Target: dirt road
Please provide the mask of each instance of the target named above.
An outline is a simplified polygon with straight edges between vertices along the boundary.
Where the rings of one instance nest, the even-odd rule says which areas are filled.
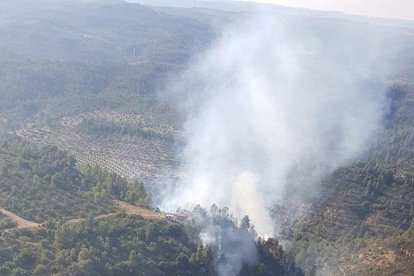
[[[116,200],[112,200],[113,204],[118,208],[119,212],[106,214],[101,215],[94,217],[95,219],[106,218],[116,215],[120,213],[124,213],[141,216],[145,218],[156,219],[165,219],[165,214],[146,208],[136,206],[122,201]],[[19,225],[15,228],[7,229],[7,230],[27,228],[35,228],[42,227],[42,225],[34,222],[32,222],[20,217],[17,215],[4,209],[0,208],[0,212],[7,216]],[[85,218],[78,218],[76,219],[72,219],[65,222],[67,224],[79,223],[85,220]]]
[[[113,200],[114,205],[117,207],[122,211],[128,214],[140,215],[141,216],[145,218],[159,219],[163,219],[165,218],[165,214],[160,212],[155,212],[154,210],[142,207],[140,207],[121,201],[117,200]]]
[[[95,219],[106,218],[114,216],[120,213],[124,213],[141,216],[145,218],[156,219],[163,219],[165,218],[165,214],[160,212],[156,212],[153,210],[146,208],[133,205],[122,201],[116,200],[112,200],[113,204],[117,207],[120,212],[105,214],[94,217]],[[79,218],[77,219],[72,219],[65,222],[65,224],[79,223],[85,220],[85,218]]]
[[[41,225],[37,223],[29,221],[13,213],[2,208],[0,208],[0,212],[7,216],[17,224],[17,228],[19,229],[24,228],[33,228],[40,227]]]

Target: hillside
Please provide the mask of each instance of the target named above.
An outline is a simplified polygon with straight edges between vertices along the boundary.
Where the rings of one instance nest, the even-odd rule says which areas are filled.
[[[43,124],[62,116],[101,109],[124,110],[154,115],[168,112],[157,106],[155,93],[162,88],[170,75],[178,73],[194,54],[198,53],[207,47],[215,35],[210,26],[197,20],[165,13],[137,4],[129,4],[119,1],[108,2],[68,1],[51,1],[45,0],[34,2],[25,0],[0,2],[0,9],[8,11],[0,16],[0,34],[2,38],[0,49],[1,70],[0,75],[0,95],[2,99],[0,113],[0,126],[15,126],[29,118],[31,122]],[[171,117],[160,115],[162,119]]]
[[[0,184],[0,206],[5,209],[25,219],[40,223],[44,223],[48,221],[64,221],[75,218],[82,218],[115,212],[116,208],[112,205],[111,198],[121,199],[134,204],[149,205],[149,198],[143,189],[142,184],[134,183],[128,184],[126,179],[96,167],[85,165],[77,168],[75,159],[56,147],[50,146],[40,146],[22,141],[18,138],[13,136],[2,140],[0,153],[1,157],[0,162],[1,173]]]
[[[22,141],[17,137],[11,136],[3,139],[1,143],[0,210],[0,275],[7,275],[199,275],[214,275],[214,262],[221,260],[214,247],[203,246],[199,236],[202,229],[201,216],[205,220],[208,216],[206,211],[199,209],[193,213],[192,218],[185,221],[166,219],[164,214],[148,208],[150,200],[142,185],[137,183],[128,184],[123,178],[96,167],[84,165],[76,166],[75,159],[55,147],[48,146],[44,147]],[[260,255],[255,263],[245,268],[243,275],[255,274],[259,271],[268,271],[267,275],[284,275],[289,271],[300,273],[295,267],[292,258],[285,254],[276,239],[263,239],[256,244]],[[219,210],[220,215],[211,216],[231,230],[232,235],[238,232],[255,243],[247,230],[249,226],[238,226],[229,214]],[[223,235],[223,242],[228,238]]]
[[[293,228],[287,230],[292,240],[297,256],[297,260],[304,268],[315,265],[317,269],[322,269],[334,275],[342,272],[359,275],[381,273],[388,275],[399,273],[408,273],[413,270],[413,245],[412,233],[414,218],[414,97],[414,85],[404,84],[390,87],[389,96],[391,108],[387,118],[387,124],[384,131],[370,151],[366,159],[360,160],[335,172],[323,182],[322,196],[319,202],[313,206],[309,214],[304,218],[296,222]]]
[[[113,3],[80,1],[52,1],[44,0],[35,2],[22,0],[14,1],[9,0],[0,2],[0,9],[9,11],[0,16],[0,34],[2,38],[2,44],[0,48],[0,60],[45,60],[107,62],[136,63],[140,62],[163,63],[181,63],[189,58],[190,54],[203,48],[211,35],[209,28],[198,21],[157,12],[151,9],[138,4],[127,4],[121,1]]]
[[[202,108],[203,102],[190,102],[174,89],[191,63],[213,45],[231,23],[243,23],[251,14],[254,4],[204,3],[197,8],[189,1],[179,1],[172,7],[172,1],[142,1],[156,6],[110,1],[0,0],[0,28],[0,49],[0,275],[217,275],[220,264],[253,254],[252,261],[238,270],[241,275],[412,275],[414,260],[414,30],[412,22],[392,21],[313,11],[272,7],[275,18],[292,33],[299,47],[290,52],[282,40],[270,43],[304,61],[302,74],[317,74],[318,66],[332,66],[332,78],[360,68],[369,85],[387,88],[386,111],[382,129],[365,153],[329,174],[311,191],[306,189],[306,175],[287,188],[285,201],[278,202],[272,212],[275,225],[281,226],[278,238],[256,239],[256,232],[248,217],[238,222],[224,205],[205,210],[198,206],[193,209],[166,214],[153,209],[164,194],[163,188],[182,177],[183,132],[193,118],[184,111],[189,104],[195,109]],[[205,134],[220,147],[220,133],[229,130],[215,126]],[[307,89],[307,85],[324,90],[325,84],[316,77],[308,84],[290,86]],[[233,79],[209,71],[208,78],[220,77],[224,87]],[[359,67],[361,59],[378,56],[373,63]],[[286,109],[297,109],[303,99],[297,98]],[[204,87],[195,87],[187,95],[199,95]],[[246,149],[260,160],[264,153]],[[267,75],[253,77],[277,79],[270,70]],[[344,65],[345,70],[335,70],[336,63]],[[228,109],[233,103],[230,99],[222,108]],[[237,117],[251,120],[248,113]],[[248,140],[258,138],[253,136],[236,138]],[[263,116],[263,123],[273,119]],[[248,249],[241,247],[244,243],[251,245]],[[319,60],[316,68],[311,60]],[[230,67],[228,74],[238,71]],[[379,75],[370,76],[371,69]],[[335,88],[335,82],[325,85]],[[261,32],[262,25],[253,31]],[[223,236],[229,243],[221,243]],[[301,40],[309,43],[302,47]],[[237,53],[237,42],[233,50]]]

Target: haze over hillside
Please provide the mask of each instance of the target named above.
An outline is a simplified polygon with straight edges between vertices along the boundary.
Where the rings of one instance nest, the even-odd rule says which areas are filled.
[[[380,275],[408,275],[414,271],[413,219],[414,213],[414,25],[407,21],[379,19],[271,5],[225,1],[136,1],[141,4],[121,1],[50,1],[6,0],[0,2],[0,31],[0,275]]]

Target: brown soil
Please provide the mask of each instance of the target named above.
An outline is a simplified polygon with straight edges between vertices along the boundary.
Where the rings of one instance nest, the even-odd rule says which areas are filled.
[[[125,202],[117,200],[113,200],[114,205],[120,209],[121,211],[126,213],[131,214],[139,215],[145,218],[158,219],[164,219],[166,215],[160,212],[156,212],[153,210],[147,208],[135,206]]]
[[[19,229],[26,228],[33,228],[40,227],[41,225],[37,223],[29,221],[11,212],[4,209],[0,208],[0,212],[7,216],[17,224],[17,228]]]

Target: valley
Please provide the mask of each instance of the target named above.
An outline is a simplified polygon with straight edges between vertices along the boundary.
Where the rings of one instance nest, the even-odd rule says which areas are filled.
[[[414,22],[379,19],[266,5],[253,9],[256,4],[178,2],[177,7],[159,0],[160,6],[119,1],[62,1],[42,0],[40,5],[26,0],[0,2],[0,9],[9,11],[0,15],[0,244],[0,275],[71,275],[76,276],[97,275],[189,275],[249,276],[256,275],[412,275],[414,267]],[[264,225],[271,233],[260,232]]]

